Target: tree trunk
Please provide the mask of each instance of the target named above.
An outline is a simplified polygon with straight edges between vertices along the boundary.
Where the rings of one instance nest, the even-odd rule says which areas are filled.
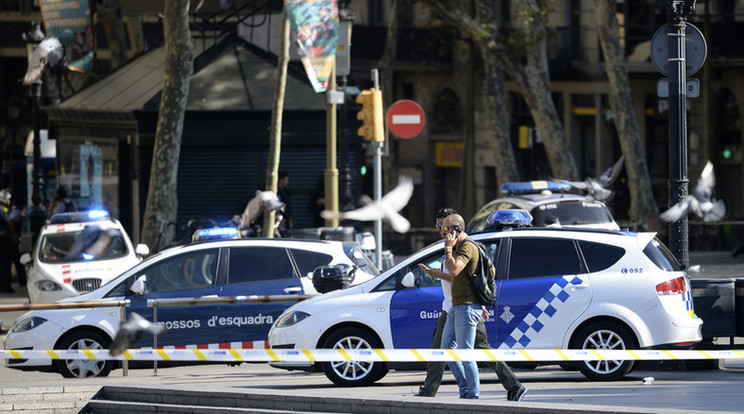
[[[98,3],[96,7],[96,11],[105,31],[109,49],[111,55],[110,60],[112,70],[123,64],[127,60],[126,47],[126,32],[121,10],[121,0],[103,0],[102,3]]]
[[[653,223],[658,215],[658,208],[654,199],[650,176],[648,171],[645,152],[633,106],[625,59],[625,55],[620,42],[618,23],[616,15],[617,6],[615,0],[600,0],[595,3],[595,9],[598,32],[601,46],[604,56],[609,84],[609,102],[612,110],[621,148],[624,155],[631,203],[629,212],[631,223],[643,225]]]
[[[551,95],[545,37],[546,36],[545,5],[535,0],[522,0],[510,2],[512,19],[520,19],[520,22],[511,22],[509,39],[504,39],[499,30],[500,24],[495,19],[480,21],[476,21],[456,6],[435,0],[424,0],[425,3],[452,22],[482,46],[483,55],[492,54],[521,92],[531,112],[534,121],[542,138],[553,176],[569,180],[578,180],[578,171]],[[489,6],[489,0],[478,0],[477,8],[481,10]]]
[[[164,36],[165,40],[165,72],[156,133],[146,207],[143,220],[142,241],[148,245],[154,253],[166,247],[174,237],[177,212],[177,179],[182,132],[191,76],[193,71],[193,51],[188,21],[189,0],[170,0],[165,2]]]
[[[489,116],[493,133],[493,149],[495,165],[497,189],[507,182],[520,181],[519,175],[509,132],[509,116],[506,110],[504,95],[504,74],[492,55],[483,53],[485,74],[484,85],[487,92],[486,101],[490,112]]]
[[[266,190],[277,193],[278,172],[280,159],[283,106],[284,102],[289,54],[289,44],[290,26],[285,7],[282,14],[280,46],[274,92],[272,113],[271,132],[269,155],[267,162]],[[262,231],[263,237],[273,238],[274,234],[275,211],[264,213],[264,221]]]

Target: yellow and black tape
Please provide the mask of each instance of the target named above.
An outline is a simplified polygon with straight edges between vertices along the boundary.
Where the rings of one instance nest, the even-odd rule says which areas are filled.
[[[744,360],[744,350],[592,350],[570,349],[480,349],[471,350],[449,349],[372,349],[368,350],[314,349],[293,350],[289,349],[130,349],[117,356],[111,356],[108,350],[80,349],[82,350],[0,350],[0,359],[44,359],[61,360],[74,359],[97,360],[175,361],[246,362],[317,362],[340,361],[391,362],[474,361],[512,361],[531,362],[554,361],[621,360],[689,360],[722,359]]]

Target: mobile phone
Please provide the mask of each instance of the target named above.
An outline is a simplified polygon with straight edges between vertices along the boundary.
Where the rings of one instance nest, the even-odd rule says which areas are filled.
[[[451,233],[456,237],[461,233],[461,229],[458,227],[454,227]]]

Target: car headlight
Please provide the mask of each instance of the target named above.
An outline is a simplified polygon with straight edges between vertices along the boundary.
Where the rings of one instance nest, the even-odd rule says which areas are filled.
[[[48,280],[44,280],[37,282],[37,288],[41,291],[51,291],[62,290],[61,286],[60,286],[53,282]]]
[[[275,327],[280,328],[292,326],[296,324],[310,316],[308,313],[300,311],[294,311],[280,317],[275,323]]]
[[[19,321],[11,328],[10,333],[18,333],[28,331],[33,329],[37,327],[47,321],[46,319],[41,317],[35,316],[31,316]]]

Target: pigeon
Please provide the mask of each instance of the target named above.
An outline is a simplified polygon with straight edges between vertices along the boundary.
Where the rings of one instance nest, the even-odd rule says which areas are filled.
[[[713,199],[713,188],[715,184],[715,177],[712,163],[708,161],[701,174],[691,195],[687,195],[679,202],[672,206],[664,212],[660,214],[659,218],[665,222],[674,222],[692,213],[703,219],[706,223],[719,221],[723,218],[726,212],[726,208],[723,200],[717,200]]]
[[[574,188],[586,191],[588,199],[605,202],[611,199],[614,194],[614,192],[608,188],[615,182],[623,168],[624,162],[624,156],[621,156],[616,163],[605,171],[597,178],[588,177],[583,181],[569,181],[557,179],[551,179],[555,182],[569,184]]]
[[[285,203],[281,202],[275,193],[271,191],[263,191],[257,190],[254,198],[250,200],[240,218],[239,225],[239,229],[247,229],[263,212],[269,212],[284,209]]]
[[[166,327],[160,324],[152,323],[136,313],[132,312],[126,322],[122,323],[116,334],[114,339],[109,348],[109,352],[111,356],[116,356],[128,349],[142,337],[145,331],[154,334],[161,334],[166,331]]]
[[[413,193],[414,186],[412,180],[407,178],[402,180],[396,187],[385,195],[377,202],[373,201],[370,197],[363,195],[360,199],[364,206],[354,210],[343,212],[335,212],[328,210],[321,211],[321,216],[328,221],[336,218],[360,221],[371,221],[383,219],[387,221],[394,230],[399,233],[404,233],[408,231],[410,227],[410,222],[397,212],[406,206]]]
[[[65,54],[65,49],[61,42],[56,37],[50,37],[43,40],[36,46],[30,59],[27,71],[21,82],[25,85],[30,85],[40,80],[47,67],[56,67],[63,61]]]

